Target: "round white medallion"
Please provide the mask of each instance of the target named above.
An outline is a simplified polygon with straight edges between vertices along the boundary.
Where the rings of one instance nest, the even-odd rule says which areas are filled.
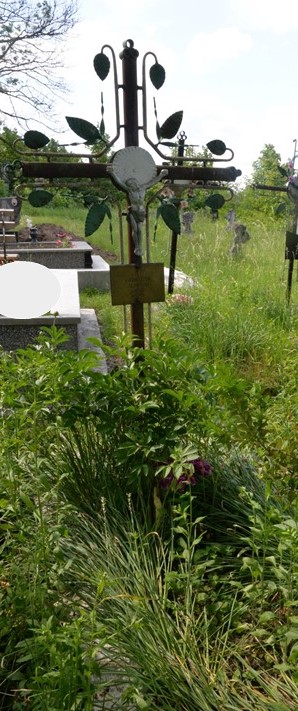
[[[153,159],[150,153],[141,147],[128,147],[118,151],[115,155],[112,161],[112,169],[111,173],[117,182],[118,178],[120,182],[124,183],[133,177],[139,185],[144,185],[149,184],[157,176],[157,169]]]

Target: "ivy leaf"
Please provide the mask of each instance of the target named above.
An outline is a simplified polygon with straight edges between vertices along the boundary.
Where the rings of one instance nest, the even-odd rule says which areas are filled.
[[[224,197],[222,195],[218,194],[213,194],[208,197],[205,202],[205,205],[215,210],[219,209],[224,205],[225,201]]]
[[[38,131],[36,131],[30,130],[25,133],[24,138],[24,142],[26,146],[32,149],[44,148],[43,147],[48,143],[50,139],[44,134]]]
[[[32,191],[31,191],[28,197],[28,200],[30,204],[34,207],[39,207],[44,206],[49,203],[52,199],[53,198],[53,194],[47,191],[40,189],[36,189]]]
[[[226,150],[226,146],[224,142],[220,140],[216,139],[207,143],[207,147],[210,151],[212,153],[215,155],[222,155],[224,154]]]
[[[179,213],[177,209],[174,205],[170,203],[166,203],[161,205],[158,210],[158,211],[165,223],[174,233],[179,234],[181,233],[181,225],[180,220]]]
[[[180,127],[182,121],[183,115],[183,111],[178,111],[173,114],[164,122],[160,128],[160,137],[168,139],[174,138]]]
[[[281,166],[277,166],[278,169],[280,173],[283,177],[288,177],[288,172],[285,168]]]
[[[165,80],[165,71],[163,67],[163,66],[156,62],[150,69],[149,72],[150,78],[152,83],[157,90],[162,86]]]
[[[97,54],[94,58],[93,62],[95,71],[101,80],[104,80],[107,76],[109,72],[110,66],[110,61],[108,57],[102,52]]]
[[[69,126],[76,134],[82,138],[89,144],[95,143],[96,141],[100,139],[100,134],[96,126],[87,121],[86,120],[74,117],[70,117],[66,116],[66,119]]]
[[[105,217],[105,215],[109,213],[109,209],[105,202],[99,203],[93,203],[90,208],[87,215],[85,223],[85,237],[91,236],[101,225]]]

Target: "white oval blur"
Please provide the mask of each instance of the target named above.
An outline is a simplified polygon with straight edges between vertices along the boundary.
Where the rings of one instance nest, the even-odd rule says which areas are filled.
[[[8,318],[19,319],[28,319],[37,318],[43,315],[55,307],[60,295],[61,287],[58,279],[49,268],[34,262],[16,261],[0,266],[0,314]]]

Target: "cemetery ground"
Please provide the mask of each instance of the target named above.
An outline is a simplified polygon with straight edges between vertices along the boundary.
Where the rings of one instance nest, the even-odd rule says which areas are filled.
[[[153,347],[140,353],[130,348],[131,336],[122,336],[121,307],[110,307],[109,296],[89,289],[81,293],[81,306],[96,308],[111,369],[106,376],[93,370],[96,355],[82,350],[79,354],[57,348],[65,334],[55,327],[43,333],[35,347],[1,354],[0,403],[0,512],[1,565],[0,570],[0,709],[48,711],[111,709],[142,709],[165,711],[282,711],[298,710],[298,563],[297,462],[298,284],[294,280],[291,303],[286,303],[287,264],[284,260],[285,224],[252,216],[247,226],[252,237],[235,260],[228,255],[232,239],[223,216],[216,222],[196,216],[192,234],[178,237],[177,267],[197,281],[191,290],[181,289],[163,303],[153,305]],[[84,211],[50,209],[39,212],[30,210],[34,224],[51,222],[83,238]],[[111,260],[120,257],[115,219],[112,246],[107,225],[89,240]],[[169,262],[169,231],[160,224],[150,260]]]

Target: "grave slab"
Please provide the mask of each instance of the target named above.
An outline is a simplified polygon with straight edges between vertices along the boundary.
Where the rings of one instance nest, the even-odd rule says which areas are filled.
[[[37,263],[53,269],[92,269],[92,248],[86,241],[73,241],[73,247],[57,247],[55,242],[52,243],[48,242],[27,243],[23,242],[9,242],[6,247],[7,255],[13,252],[18,253],[20,261],[33,261]]]

